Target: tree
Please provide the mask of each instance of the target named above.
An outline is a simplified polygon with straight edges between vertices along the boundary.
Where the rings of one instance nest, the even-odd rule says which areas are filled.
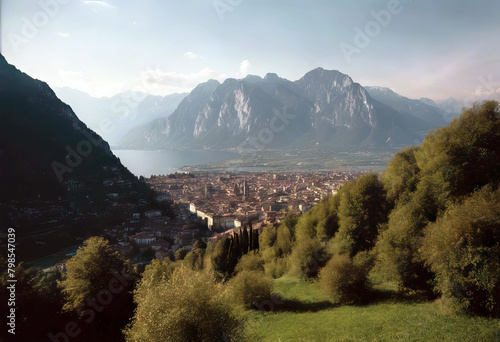
[[[476,190],[489,183],[497,187],[500,180],[500,110],[498,102],[487,101],[464,110],[460,118],[456,119],[447,127],[439,129],[427,136],[419,147],[408,149],[395,156],[382,178],[389,197],[396,205],[389,217],[387,228],[380,236],[377,243],[378,257],[377,266],[383,273],[399,283],[401,289],[409,289],[430,290],[430,281],[433,276],[425,264],[421,251],[424,228],[442,217],[449,207],[469,196]]]
[[[114,272],[128,272],[130,269],[128,263],[121,254],[112,250],[108,242],[102,238],[98,237],[92,237],[85,241],[82,247],[79,248],[76,254],[66,264],[66,272],[64,280],[60,283],[62,288],[62,292],[66,297],[65,310],[73,310],[84,304],[87,298],[96,297],[99,292],[108,287],[110,280],[114,278]]]
[[[228,238],[223,239],[219,240],[215,243],[211,257],[211,265],[213,270],[217,273],[221,275],[226,275],[227,271],[228,259],[230,251],[232,240]]]
[[[7,304],[10,293],[9,286],[15,288],[15,302],[16,306],[15,321],[15,333],[16,340],[30,341],[43,340],[52,331],[56,331],[61,329],[59,318],[66,319],[59,314],[63,301],[63,299],[59,289],[56,285],[56,279],[60,277],[60,273],[52,271],[45,273],[35,268],[27,267],[21,262],[14,268],[16,283],[8,282],[7,265],[0,257],[0,269],[2,273],[0,279],[0,298],[4,298],[6,305],[2,306],[0,321],[5,328],[0,332],[0,339],[6,341],[11,340],[11,334],[7,331],[12,328],[8,325],[11,306]]]
[[[328,260],[328,255],[324,244],[316,238],[305,238],[298,241],[297,242],[289,258],[289,269],[291,273],[305,279],[316,277],[320,269],[325,265]]]
[[[248,252],[249,248],[249,238],[248,231],[246,225],[245,225],[241,233],[241,252],[242,254],[246,254]]]
[[[442,295],[442,299],[446,308],[454,312],[473,314],[500,316],[500,189],[495,190],[490,186],[486,186],[460,204],[455,205],[440,219],[426,228],[422,251],[427,263],[436,274],[436,288]]]
[[[60,284],[65,298],[64,311],[75,311],[83,322],[82,326],[86,326],[92,322],[94,327],[84,332],[83,336],[92,340],[98,332],[108,338],[117,340],[121,338],[121,329],[133,314],[133,302],[130,293],[135,281],[135,277],[131,272],[129,264],[119,252],[113,251],[107,240],[100,237],[92,237],[84,242],[83,246],[79,248],[76,254],[66,264],[66,274]]]
[[[316,237],[324,241],[332,238],[338,229],[338,209],[340,201],[341,191],[337,194],[326,198],[305,213],[298,219],[294,228],[295,239],[300,240],[307,237],[312,238]]]
[[[400,291],[409,290],[431,290],[430,282],[432,275],[426,266],[419,252],[421,246],[423,235],[423,230],[429,221],[423,206],[424,199],[417,197],[408,203],[401,203],[391,212],[387,229],[381,232],[376,246],[377,254],[377,268],[386,279],[394,281],[398,284]]]
[[[242,323],[236,315],[232,306],[226,295],[222,284],[217,282],[209,272],[195,271],[183,265],[177,267],[168,279],[145,291],[139,286],[135,293],[141,293],[141,297],[136,295],[137,308],[131,323],[124,331],[127,341],[132,342],[167,341],[228,341],[237,340],[241,335]]]
[[[495,101],[485,101],[481,103],[476,103],[470,108],[464,109],[460,117],[453,120],[451,124],[447,127],[439,129],[433,134],[427,136],[415,155],[418,165],[422,173],[422,177],[436,177],[442,181],[443,188],[446,192],[446,198],[452,201],[456,198],[466,196],[490,182],[497,184],[500,180],[500,104]]]
[[[418,180],[418,175],[420,171],[415,156],[418,147],[410,147],[397,153],[390,162],[387,169],[383,172],[381,180],[387,192],[387,198],[389,202],[393,203],[400,198],[415,191]]]
[[[346,253],[351,257],[362,251],[370,250],[375,244],[378,234],[380,225],[387,221],[387,206],[384,189],[376,174],[361,175],[355,182],[347,182],[342,188],[339,207],[339,229],[335,235],[332,242],[332,248],[333,254],[341,254]]]

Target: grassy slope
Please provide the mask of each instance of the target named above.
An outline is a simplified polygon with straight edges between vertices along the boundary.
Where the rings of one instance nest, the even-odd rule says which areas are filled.
[[[408,299],[396,300],[389,284],[378,285],[387,294],[375,304],[364,306],[337,306],[329,302],[320,292],[316,283],[304,282],[286,276],[276,280],[275,291],[284,301],[275,305],[274,312],[252,311],[249,316],[248,327],[255,340],[262,341],[441,341],[500,341],[500,320],[445,315],[435,303]]]

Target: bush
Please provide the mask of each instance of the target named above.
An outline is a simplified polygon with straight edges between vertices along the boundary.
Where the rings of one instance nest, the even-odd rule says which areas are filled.
[[[243,255],[238,262],[238,263],[235,269],[236,272],[240,272],[244,270],[251,271],[264,271],[264,261],[259,253],[254,251],[252,251],[247,254]]]
[[[289,265],[291,273],[301,278],[306,279],[316,277],[320,268],[324,266],[328,258],[324,244],[316,238],[304,238],[297,242],[289,258]]]
[[[364,300],[369,291],[368,272],[369,270],[363,262],[360,264],[354,262],[345,254],[334,255],[326,265],[320,272],[319,277],[319,284],[322,291],[334,301],[340,303],[355,303]]]
[[[184,248],[179,248],[175,253],[175,260],[178,261],[183,260],[186,255],[190,252],[190,249],[183,247]]]
[[[199,248],[186,254],[186,255],[182,261],[184,264],[194,270],[200,270],[204,268],[204,258],[205,250],[200,248]]]
[[[455,206],[448,211],[443,218],[428,226],[426,230],[422,251],[427,262],[436,274],[436,288],[442,295],[442,301],[450,311],[474,314],[500,316],[500,190],[493,191],[488,186],[467,199],[463,204]]]
[[[263,301],[271,298],[274,282],[272,278],[266,275],[261,271],[255,271],[243,270],[230,280],[227,282],[227,289],[229,297],[238,305],[249,308]]]
[[[224,341],[237,340],[240,334],[242,322],[236,315],[227,298],[224,296],[223,285],[216,282],[213,276],[207,272],[194,271],[183,265],[175,269],[168,279],[160,282],[155,286],[151,288],[139,298],[135,298],[137,304],[137,308],[131,323],[124,331],[127,341],[142,341],[146,342],[153,341]],[[136,291],[141,291],[141,286]]]
[[[265,274],[270,276],[276,279],[282,276],[287,272],[288,268],[288,258],[284,258],[275,257],[268,259],[265,262],[264,266]],[[270,252],[270,250],[267,250],[264,254],[265,256],[266,252]]]

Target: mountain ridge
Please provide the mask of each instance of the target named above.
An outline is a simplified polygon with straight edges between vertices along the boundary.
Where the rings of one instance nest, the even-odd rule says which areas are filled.
[[[200,84],[189,96],[182,101],[171,116],[152,121],[127,133],[120,143],[124,148],[223,149],[236,149],[252,140],[262,140],[259,145],[280,148],[291,147],[298,148],[325,147],[340,151],[365,148],[385,150],[418,143],[428,130],[436,126],[436,122],[430,122],[409,112],[400,112],[371,96],[367,90],[349,76],[338,71],[317,68],[308,72],[298,80],[292,82],[273,73],[268,73],[262,78],[253,74],[241,79],[228,78],[223,82],[211,81]],[[285,113],[294,120],[287,120],[284,129],[271,130],[278,127],[276,123],[276,110],[280,119]],[[203,96],[198,96],[200,86],[206,90]],[[422,102],[422,106],[430,107]],[[267,133],[268,139],[263,137]]]

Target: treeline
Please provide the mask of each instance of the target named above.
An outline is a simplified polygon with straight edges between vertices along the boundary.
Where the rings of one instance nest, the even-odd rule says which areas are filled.
[[[67,270],[48,279],[42,273],[19,267],[19,316],[18,325],[27,340],[45,340],[62,341],[70,340],[183,341],[229,341],[245,339],[245,312],[270,301],[273,289],[273,279],[289,274],[311,281],[316,281],[332,301],[349,304],[370,301],[374,294],[370,281],[375,276],[397,283],[400,293],[417,293],[440,299],[443,308],[451,312],[500,317],[500,107],[497,102],[487,101],[467,109],[447,127],[431,132],[420,146],[408,148],[396,154],[382,175],[368,174],[345,184],[336,195],[326,198],[300,217],[291,211],[280,223],[265,227],[259,237],[252,229],[245,228],[233,237],[206,244],[198,240],[192,250],[184,249],[176,252],[176,261],[154,261],[143,270],[134,269],[101,238],[91,238],[66,265]],[[6,289],[6,277],[4,273],[2,291]]]

